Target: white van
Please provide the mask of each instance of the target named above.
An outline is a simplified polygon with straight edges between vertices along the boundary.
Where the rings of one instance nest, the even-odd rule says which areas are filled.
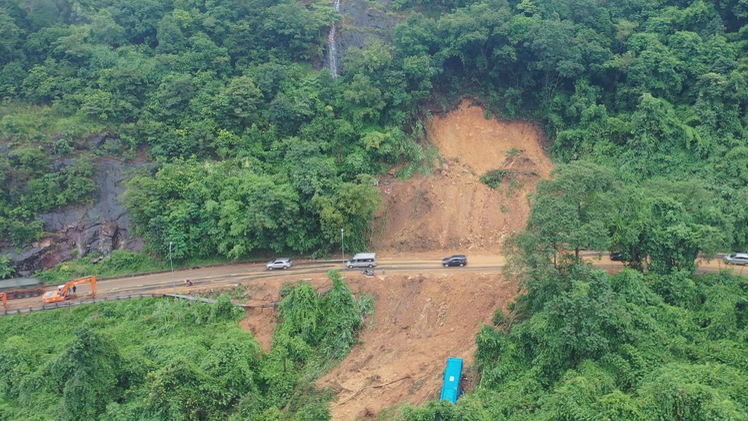
[[[376,255],[375,253],[358,253],[351,259],[346,262],[347,268],[372,268],[377,266]]]

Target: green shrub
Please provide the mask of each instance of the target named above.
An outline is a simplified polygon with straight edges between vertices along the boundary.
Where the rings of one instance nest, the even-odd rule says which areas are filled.
[[[169,266],[148,255],[124,250],[113,250],[111,256],[104,258],[97,257],[93,254],[82,258],[58,264],[55,268],[41,271],[38,275],[48,283],[53,284],[60,284],[81,277],[95,275],[99,278],[110,277],[167,270]]]
[[[508,319],[504,312],[500,307],[493,311],[492,320],[493,325],[497,327],[500,326],[505,323]]]

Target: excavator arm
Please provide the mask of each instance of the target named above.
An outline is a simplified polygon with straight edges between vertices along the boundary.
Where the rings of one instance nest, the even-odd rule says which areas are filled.
[[[69,290],[75,286],[90,283],[91,285],[91,293],[92,297],[95,297],[96,289],[96,275],[80,278],[68,282],[54,291],[50,291],[44,294],[43,299],[43,303],[51,303],[64,301],[72,297]]]
[[[80,278],[69,282],[65,285],[69,288],[68,289],[74,286],[90,283],[91,287],[92,294],[95,298],[96,286],[96,275]]]

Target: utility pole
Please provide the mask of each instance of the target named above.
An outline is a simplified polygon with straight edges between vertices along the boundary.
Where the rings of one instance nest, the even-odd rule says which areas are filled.
[[[176,282],[174,276],[174,272],[172,256],[172,246],[173,242],[171,240],[169,243],[169,256],[171,272],[172,279],[173,283],[174,292],[176,295]]]
[[[341,248],[343,261],[345,261],[344,242],[344,230],[345,229],[341,228]]]

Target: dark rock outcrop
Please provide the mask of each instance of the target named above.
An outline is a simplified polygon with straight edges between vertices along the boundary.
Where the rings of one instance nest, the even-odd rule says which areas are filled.
[[[341,74],[345,71],[343,57],[350,48],[365,48],[367,43],[377,39],[387,44],[392,43],[392,29],[399,22],[399,18],[391,13],[390,1],[369,2],[360,0],[341,0],[340,7],[340,12],[342,19],[338,24],[335,40],[337,53],[336,62],[342,65],[343,69],[338,69]]]
[[[141,240],[131,236],[130,220],[119,198],[125,189],[124,183],[129,165],[115,159],[103,158],[98,163],[96,182],[98,187],[96,201],[91,205],[66,208],[39,216],[44,221],[44,231],[51,234],[39,242],[32,244],[31,248],[22,251],[8,250],[1,253],[9,256],[20,274],[26,275],[38,269],[52,267],[58,263],[78,257],[84,257],[92,253],[96,253],[102,256],[109,256],[114,249],[122,249],[140,251],[143,245]]]

